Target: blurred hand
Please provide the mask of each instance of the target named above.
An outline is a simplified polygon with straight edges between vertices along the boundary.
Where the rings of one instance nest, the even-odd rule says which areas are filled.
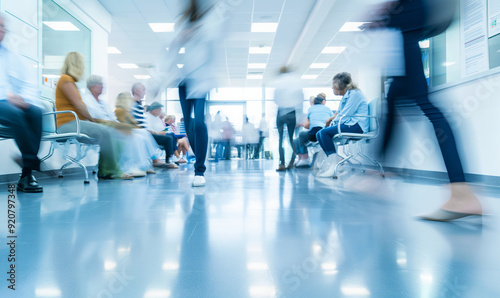
[[[30,106],[30,104],[26,103],[22,97],[16,94],[13,94],[11,93],[7,95],[7,100],[13,105],[22,110],[25,110],[29,108]]]

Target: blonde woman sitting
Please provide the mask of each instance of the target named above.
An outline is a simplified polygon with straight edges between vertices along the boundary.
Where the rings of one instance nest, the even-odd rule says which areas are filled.
[[[83,56],[77,52],[71,52],[66,55],[63,67],[61,71],[62,75],[59,80],[56,88],[55,101],[55,107],[57,111],[62,111],[69,110],[75,112],[80,121],[80,132],[87,135],[92,138],[96,139],[100,147],[98,170],[98,177],[105,179],[133,179],[130,175],[124,174],[120,167],[118,162],[121,149],[119,140],[114,137],[116,132],[113,128],[97,123],[98,121],[91,116],[86,106],[81,97],[76,84],[82,77],[84,73],[84,63]],[[76,121],[72,114],[66,113],[56,114],[58,132],[63,133],[67,133],[76,131]]]

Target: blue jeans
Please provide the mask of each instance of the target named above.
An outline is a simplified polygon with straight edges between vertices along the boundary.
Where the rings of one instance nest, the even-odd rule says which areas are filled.
[[[186,98],[186,83],[181,83],[179,86],[179,96],[188,138],[196,157],[195,168],[195,175],[203,176],[206,169],[205,163],[208,147],[208,132],[205,120],[205,109],[206,97],[191,99]],[[194,118],[191,118],[191,113],[194,108]]]
[[[40,161],[37,156],[39,150],[42,133],[42,110],[33,105],[24,111],[16,107],[6,100],[0,100],[0,124],[9,127],[11,133],[22,155],[23,163],[23,167],[38,171],[40,166]]]
[[[337,125],[322,129],[316,134],[316,137],[322,149],[323,149],[327,156],[336,153],[336,150],[333,142],[333,138],[338,132],[338,126]],[[341,131],[347,133],[363,133],[363,131],[357,122],[355,125],[350,126],[341,124]]]

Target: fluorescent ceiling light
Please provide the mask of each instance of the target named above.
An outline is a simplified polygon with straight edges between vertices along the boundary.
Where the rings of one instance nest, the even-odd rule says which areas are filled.
[[[175,23],[149,23],[149,25],[151,28],[153,32],[174,32],[174,29]]]
[[[333,270],[337,269],[337,264],[335,263],[322,263],[321,266],[322,270]]]
[[[139,80],[145,80],[151,78],[151,76],[149,75],[134,75],[134,79],[135,78]]]
[[[121,51],[119,50],[115,47],[108,47],[107,52],[109,54],[121,54]]]
[[[46,21],[42,23],[53,29],[57,31],[80,31],[73,23],[69,22],[52,22]]]
[[[278,23],[252,23],[251,28],[251,32],[276,32],[278,25]]]
[[[326,68],[331,64],[329,63],[312,63],[310,66],[310,68],[315,69],[322,69]]]
[[[248,68],[259,69],[265,69],[266,67],[266,63],[249,63],[248,66]]]
[[[345,287],[341,287],[341,290],[344,295],[349,296],[369,296],[370,294],[370,293],[366,288],[362,287],[351,287],[347,286]]]
[[[261,74],[257,75],[247,75],[247,79],[256,80],[263,79],[263,75],[259,75]]]
[[[366,22],[346,22],[341,28],[339,31],[340,32],[349,32],[358,31],[362,31],[359,27],[364,24],[366,24]]]
[[[446,62],[442,64],[444,65],[442,66],[448,67],[453,65],[457,63],[453,62]]]
[[[138,65],[129,63],[119,63],[118,66],[125,69],[135,69],[139,68]]]
[[[117,265],[117,263],[112,261],[105,261],[104,266],[105,271],[110,271],[115,269]]]
[[[427,40],[421,41],[419,43],[420,48],[425,49],[425,48],[429,48],[430,46],[430,42],[427,38]]]
[[[267,263],[247,263],[247,269],[250,270],[268,270],[269,268]]]
[[[164,269],[162,270],[178,270],[179,268],[179,264],[177,263],[170,262],[165,262],[167,263],[164,263],[162,268]]]
[[[271,47],[250,47],[249,52],[251,54],[270,54],[271,50]]]
[[[35,291],[35,295],[38,297],[57,297],[61,296],[61,292],[60,289],[56,288],[36,288]]]
[[[309,80],[313,80],[317,78],[319,76],[317,75],[302,75],[301,79]]]
[[[183,46],[181,49],[180,47],[179,54],[184,54],[185,53],[185,49]],[[169,51],[169,49],[167,46],[166,50]]]
[[[250,296],[255,297],[261,297],[265,296],[266,297],[275,296],[276,294],[276,288],[271,286],[259,286],[261,287],[256,286],[252,286],[249,290]]]
[[[322,51],[321,53],[324,54],[339,54],[343,52],[346,48],[347,47],[341,46],[337,47],[325,47]]]
[[[180,69],[184,67],[184,64],[177,64],[177,67]]]

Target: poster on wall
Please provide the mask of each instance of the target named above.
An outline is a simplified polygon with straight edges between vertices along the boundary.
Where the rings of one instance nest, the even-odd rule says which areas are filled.
[[[489,70],[489,62],[487,36],[487,5],[486,0],[463,0],[461,7],[461,27],[463,59],[462,64],[462,76],[467,76]]]
[[[490,38],[498,34],[500,34],[500,0],[488,0],[488,37]]]

